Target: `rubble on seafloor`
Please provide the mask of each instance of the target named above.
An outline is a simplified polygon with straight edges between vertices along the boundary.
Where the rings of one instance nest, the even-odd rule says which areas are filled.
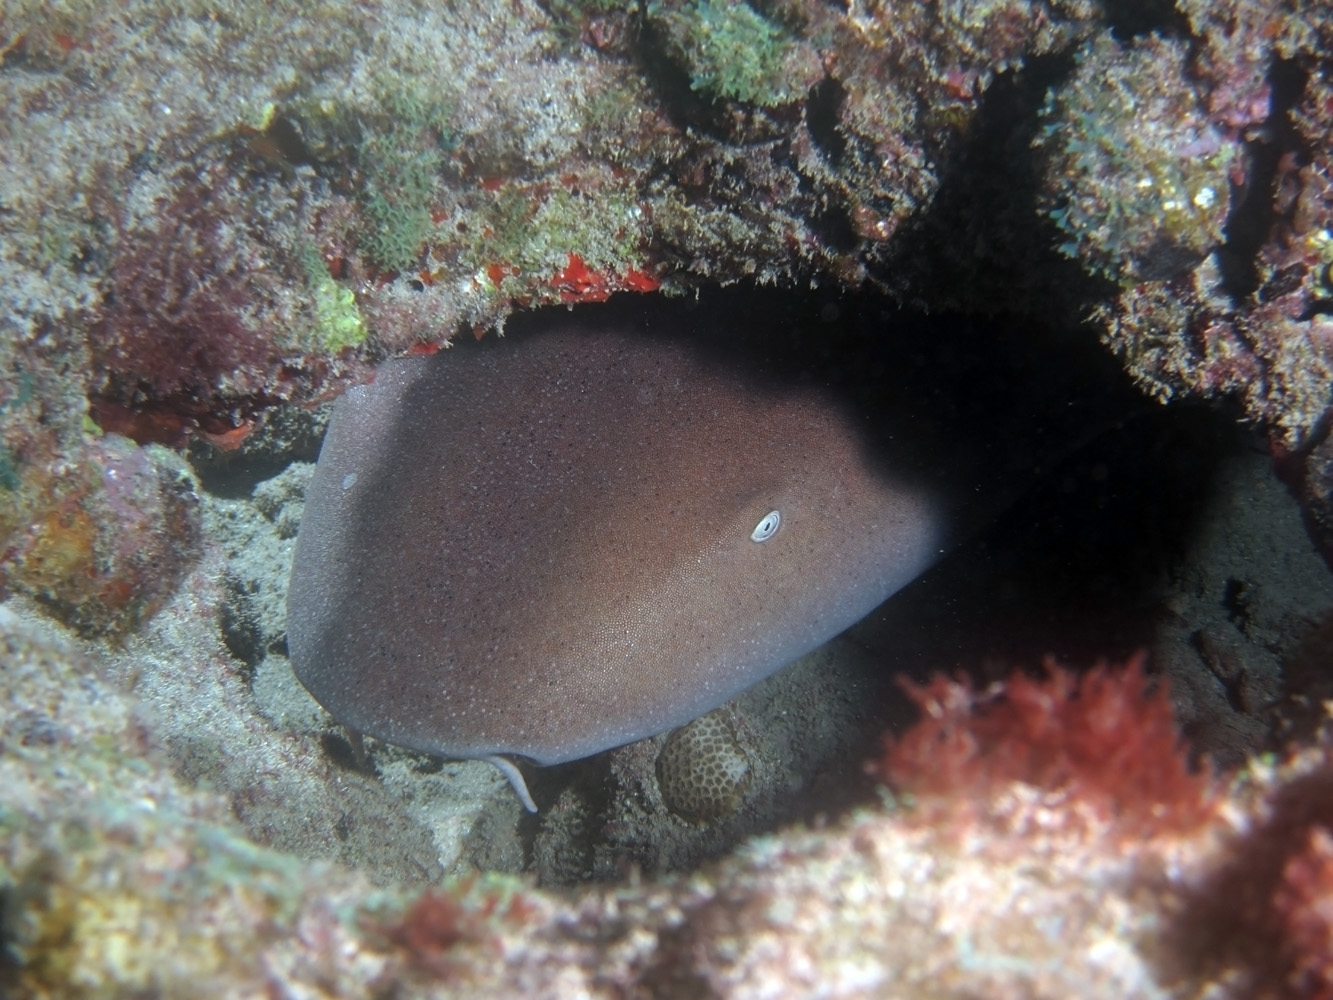
[[[875,3],[554,0],[502,4],[11,1],[0,17],[0,718],[0,992],[7,996],[504,996],[1319,997],[1333,992],[1333,767],[1327,724],[1333,526],[1330,361],[1333,340],[1332,7],[1259,3],[1100,4],[1089,0]],[[859,628],[743,695],[691,732],[657,738],[532,776],[544,812],[527,817],[488,764],[440,760],[377,744],[361,760],[295,680],[285,658],[284,582],[326,402],[384,358],[502,329],[515,312],[636,295],[699,296],[734,283],[814,289],[805,305],[832,323],[855,294],[937,315],[990,317],[997,338],[1102,342],[1154,406],[1052,470],[1049,486]],[[1130,670],[1035,670],[1049,651],[1072,669],[1109,657]],[[1162,687],[1144,683],[1133,654],[1146,647]],[[892,675],[914,676],[918,726]]]

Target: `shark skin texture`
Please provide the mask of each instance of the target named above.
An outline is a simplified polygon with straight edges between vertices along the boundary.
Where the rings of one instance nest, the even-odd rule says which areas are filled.
[[[356,732],[443,757],[489,759],[503,770],[528,808],[536,809],[510,757],[547,765],[578,759],[670,729],[709,711],[846,629],[935,563],[968,528],[963,506],[994,471],[976,471],[966,455],[945,463],[917,403],[904,397],[872,422],[814,378],[765,364],[761,356],[720,349],[706,322],[608,312],[544,314],[519,332],[383,364],[372,383],[354,388],[337,402],[308,492],[288,591],[289,647],[297,677],[339,722]]]

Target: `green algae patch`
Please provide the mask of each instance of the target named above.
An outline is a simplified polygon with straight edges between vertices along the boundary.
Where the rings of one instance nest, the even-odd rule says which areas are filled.
[[[407,271],[417,263],[423,245],[432,229],[430,208],[446,158],[456,139],[450,126],[451,106],[445,99],[425,91],[398,86],[382,86],[378,95],[379,117],[368,130],[356,154],[366,180],[360,199],[368,224],[363,234],[364,249],[371,262],[388,271]]]
[[[680,48],[693,90],[720,98],[768,107],[789,103],[800,98],[803,89],[792,88],[788,68],[796,46],[783,28],[744,3],[722,2],[718,0],[694,0],[678,12],[669,14],[664,3],[654,2],[648,4],[648,16],[663,19]]]
[[[366,326],[352,290],[340,285],[329,276],[317,282],[314,287],[317,333],[323,346],[332,353],[337,353],[350,347],[360,346],[366,339]]]
[[[592,269],[606,271],[642,266],[641,247],[645,240],[643,213],[629,191],[605,187],[592,196],[560,188],[539,197],[519,185],[502,188],[491,206],[479,213],[486,225],[477,228],[488,233],[467,250],[471,263],[478,271],[495,262],[516,266],[523,274],[549,275],[566,265],[570,253],[578,254]]]
[[[313,328],[308,338],[308,343],[327,353],[336,354],[346,349],[362,346],[369,332],[353,291],[333,278],[317,250],[308,244],[298,248],[297,254],[300,265],[305,275],[312,308]]]

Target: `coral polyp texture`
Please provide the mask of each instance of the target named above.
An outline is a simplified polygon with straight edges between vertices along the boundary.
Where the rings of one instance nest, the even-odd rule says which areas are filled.
[[[1333,896],[1333,834],[1326,825],[1315,825],[1309,830],[1304,847],[1291,855],[1283,866],[1280,883],[1273,897],[1274,909],[1289,936],[1287,951],[1293,966],[1289,981],[1313,995],[1323,995],[1333,988],[1333,915],[1329,911],[1329,901]]]
[[[748,756],[724,710],[720,708],[670,732],[655,762],[657,780],[664,803],[677,815],[696,822],[704,822],[725,816],[735,811],[746,793],[752,768]]]

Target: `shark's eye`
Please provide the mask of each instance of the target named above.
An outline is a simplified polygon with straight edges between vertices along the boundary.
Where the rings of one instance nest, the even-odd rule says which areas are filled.
[[[750,535],[751,540],[755,542],[765,542],[776,533],[779,527],[781,519],[779,511],[775,510],[762,517]]]

